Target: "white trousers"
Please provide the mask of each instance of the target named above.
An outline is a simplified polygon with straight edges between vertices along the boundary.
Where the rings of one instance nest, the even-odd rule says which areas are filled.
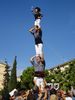
[[[40,27],[38,28],[42,27],[40,25],[41,19],[36,19],[34,23],[34,25]]]
[[[43,44],[41,43],[37,45],[35,45],[36,56],[39,55],[42,57],[43,55]]]
[[[44,79],[43,78],[35,77],[34,78],[34,79],[36,86],[41,87],[41,90],[43,90],[45,85],[44,83]]]

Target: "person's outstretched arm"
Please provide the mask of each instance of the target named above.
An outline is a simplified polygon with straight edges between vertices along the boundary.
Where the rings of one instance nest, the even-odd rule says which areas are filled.
[[[31,57],[30,61],[34,67],[35,63],[35,57],[37,56],[32,56],[34,57]]]

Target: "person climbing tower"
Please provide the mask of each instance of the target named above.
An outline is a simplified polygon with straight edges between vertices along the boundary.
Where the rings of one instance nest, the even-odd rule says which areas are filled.
[[[35,43],[35,47],[36,55],[40,55],[43,60],[44,60],[43,45],[42,36],[42,30],[37,26],[35,26],[34,30],[29,30],[29,32],[31,32],[34,37]]]
[[[39,26],[37,27],[41,28],[40,21],[41,23],[41,19],[43,16],[41,13],[41,9],[38,7],[34,7],[36,8],[33,8],[32,12],[34,16],[35,19],[34,24],[34,26],[29,30],[34,30],[35,26]]]
[[[38,54],[38,56],[35,56],[31,57],[30,61],[32,64],[34,68],[35,72],[34,73],[34,77],[33,81],[36,87],[37,86],[39,89],[40,90],[41,89],[42,91],[45,85],[44,84],[44,75],[45,65],[44,60],[43,62],[41,58]]]

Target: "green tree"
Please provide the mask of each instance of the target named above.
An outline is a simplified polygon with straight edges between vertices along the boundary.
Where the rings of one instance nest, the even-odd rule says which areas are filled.
[[[33,87],[33,80],[34,74],[33,76],[34,70],[34,68],[32,67],[27,67],[27,69],[23,71],[22,75],[21,76],[21,88],[29,89]]]
[[[53,82],[58,82],[60,84],[60,88],[64,90],[72,89],[71,88],[72,85],[74,88],[75,84],[75,60],[71,62],[67,65],[70,67],[64,69],[66,70],[62,72],[61,71],[59,67],[58,70],[52,70],[50,74],[50,78],[52,78],[56,81]]]
[[[50,82],[51,77],[50,76],[48,70],[47,69],[43,72],[45,72],[45,78],[46,82]]]
[[[75,82],[75,59],[73,62],[69,63],[69,67],[65,69],[65,71],[63,73],[63,78],[62,82],[63,84],[62,88],[64,88],[64,90],[72,89],[71,88],[72,85],[74,88]]]
[[[3,92],[3,96],[4,100],[8,100],[9,96],[8,84],[9,82],[9,67],[7,61],[5,61],[6,66],[5,67],[4,81],[4,85],[3,83],[4,87],[4,88],[2,92]]]
[[[9,84],[9,91],[14,90],[12,89],[16,88],[17,84],[17,79],[16,70],[17,66],[16,55],[13,63],[13,67],[11,71],[10,79]]]
[[[75,61],[73,61],[69,66],[69,76],[68,74],[69,83],[72,85],[70,86],[74,86],[75,84]]]

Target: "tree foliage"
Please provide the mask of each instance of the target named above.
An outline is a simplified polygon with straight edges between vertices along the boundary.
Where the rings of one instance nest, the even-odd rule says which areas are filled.
[[[53,70],[50,75],[50,78],[54,79],[55,84],[57,81],[60,85],[60,88],[64,90],[70,89],[72,85],[74,88],[75,84],[75,61],[74,61],[70,63],[69,64],[68,66],[70,67],[66,68],[65,67],[65,71],[61,71],[59,67],[57,71],[55,71]]]
[[[22,75],[21,76],[21,88],[29,89],[33,87],[33,80],[34,74],[33,76],[34,70],[34,68],[32,67],[27,67],[27,69],[23,71]]]
[[[66,68],[64,69],[66,70],[62,71],[61,71],[59,66],[57,69],[58,70],[52,70],[54,69],[50,70],[50,73],[49,70],[45,70],[45,78],[48,83],[50,82],[51,84],[52,79],[54,79],[54,83],[59,83],[61,89],[66,90],[71,88],[71,86],[75,87],[75,61],[72,62],[67,65],[70,67]],[[33,87],[33,82],[34,74],[33,76],[34,71],[34,68],[32,67],[27,67],[27,69],[23,71],[21,78],[21,88],[29,89]]]
[[[16,55],[13,63],[13,67],[11,71],[10,79],[9,84],[9,91],[14,90],[12,89],[16,88],[17,84],[17,79],[16,70],[17,66]]]
[[[4,84],[4,88],[2,92],[3,96],[3,98],[4,100],[8,100],[9,96],[8,83],[9,85],[9,67],[7,61],[5,61],[6,64],[5,69],[4,80],[3,84],[4,82],[3,86]]]

